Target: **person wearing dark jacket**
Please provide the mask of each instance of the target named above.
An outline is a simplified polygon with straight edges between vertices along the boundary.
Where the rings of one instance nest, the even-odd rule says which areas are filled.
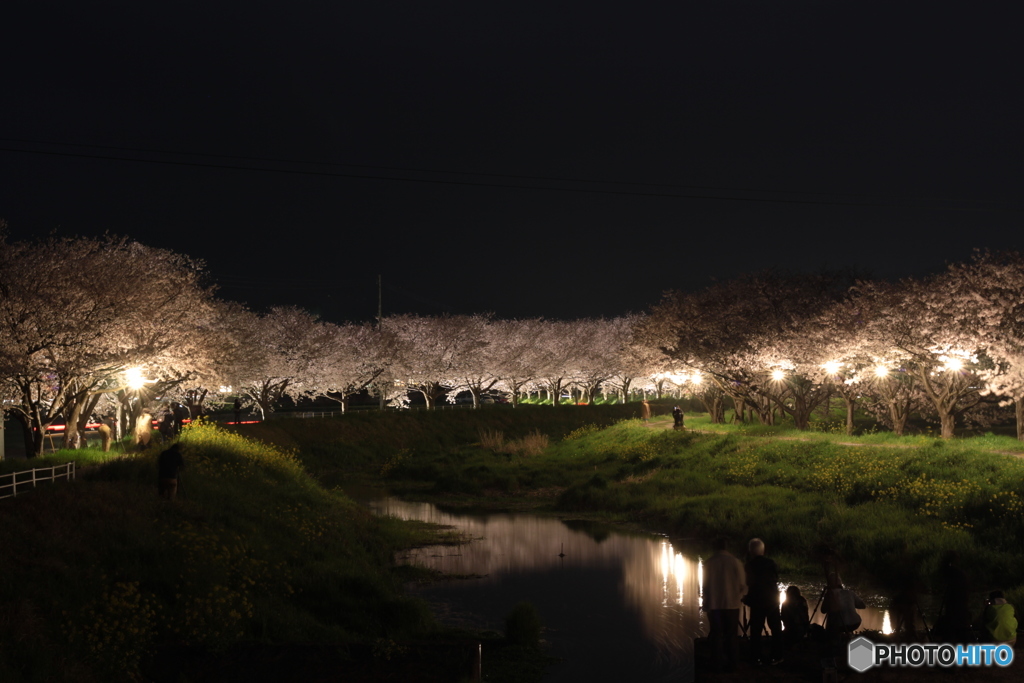
[[[970,586],[967,575],[959,565],[960,555],[955,551],[947,551],[941,559],[940,574],[945,585],[941,613],[936,622],[933,631],[939,642],[956,643],[973,642],[974,636],[971,626],[972,617],[969,605]]]
[[[783,649],[778,570],[774,561],[764,555],[765,547],[762,539],[754,538],[748,544],[749,559],[745,566],[746,580],[748,592],[744,599],[750,610],[750,633],[751,657],[756,662],[763,662],[762,631],[766,623],[771,633],[770,655],[767,661],[773,664],[781,663]]]
[[[158,455],[158,493],[167,500],[175,501],[180,472],[185,466],[179,443],[176,442]]]
[[[673,408],[672,412],[674,423],[674,429],[682,429],[684,426],[684,414],[682,409],[678,405]]]
[[[781,618],[784,628],[783,635],[787,649],[801,641],[807,634],[809,630],[809,613],[807,600],[801,594],[799,587],[792,585],[787,588],[785,601],[781,607]]]

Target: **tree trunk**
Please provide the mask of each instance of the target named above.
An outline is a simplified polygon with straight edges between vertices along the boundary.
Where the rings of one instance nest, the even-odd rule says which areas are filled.
[[[801,395],[797,394],[794,398],[794,404],[791,412],[794,419],[795,425],[798,430],[805,431],[809,430],[809,425],[811,414],[813,407],[809,408],[807,403]]]
[[[758,400],[754,401],[752,407],[754,409],[759,421],[763,425],[774,425],[774,406],[770,403],[758,398]]]
[[[31,420],[33,424],[32,427],[33,446],[32,450],[27,453],[27,457],[38,457],[43,455],[47,424],[44,424],[38,406],[32,405],[32,411]]]
[[[846,434],[852,436],[854,432],[855,399],[844,397],[846,408]]]
[[[122,404],[119,400],[116,406],[115,415],[114,433],[113,437],[115,441],[120,441],[125,433],[123,424],[124,416],[124,408]]]
[[[941,438],[946,439],[953,438],[954,434],[955,420],[955,415],[950,412],[944,412],[940,414],[941,434]]]
[[[208,392],[207,388],[200,390],[194,390],[186,392],[185,396],[186,402],[185,404],[189,411],[190,416],[194,419],[202,415],[203,411],[203,405]]]
[[[901,437],[904,435],[905,428],[908,417],[908,411],[899,409],[901,408],[895,404],[890,404],[890,415],[893,426],[893,430],[896,436]]]
[[[734,422],[745,423],[745,401],[741,398],[733,397],[734,409]]]
[[[69,449],[77,449],[79,445],[79,439],[78,424],[81,413],[84,406],[82,400],[74,400],[72,409],[70,415],[66,420],[64,433],[62,441],[62,448]]]
[[[1015,398],[1014,401],[1016,420],[1017,432],[1017,439],[1023,441],[1024,441],[1024,398]]]

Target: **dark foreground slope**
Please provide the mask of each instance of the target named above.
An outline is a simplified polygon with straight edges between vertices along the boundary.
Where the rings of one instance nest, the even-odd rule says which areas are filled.
[[[393,567],[393,552],[424,538],[426,532],[392,520],[375,518],[343,496],[325,490],[306,474],[293,455],[209,426],[188,429],[182,438],[187,465],[181,498],[173,504],[156,496],[155,450],[137,457],[124,457],[81,472],[77,482],[55,484],[0,503],[0,681],[88,681],[374,680],[402,674],[403,667],[415,667],[418,680],[456,680],[470,665],[459,661],[464,644],[434,630],[425,608],[401,594],[400,586],[410,570]]]

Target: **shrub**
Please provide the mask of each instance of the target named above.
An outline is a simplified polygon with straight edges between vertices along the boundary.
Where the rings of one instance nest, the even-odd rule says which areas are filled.
[[[502,431],[498,430],[482,430],[480,433],[480,443],[481,447],[496,452],[501,452],[504,445],[504,436]]]
[[[548,436],[537,431],[534,431],[516,442],[519,455],[524,456],[537,456],[542,454],[549,446],[549,440]]]

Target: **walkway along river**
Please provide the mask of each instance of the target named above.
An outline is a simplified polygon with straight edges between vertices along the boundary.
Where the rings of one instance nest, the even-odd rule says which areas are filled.
[[[481,578],[438,582],[414,589],[414,593],[429,602],[441,621],[466,627],[502,631],[505,617],[521,600],[535,604],[540,614],[550,654],[562,660],[551,668],[543,681],[554,683],[588,682],[604,680],[661,681],[693,681],[693,638],[707,634],[707,622],[700,610],[701,560],[697,554],[663,537],[625,533],[600,524],[523,514],[462,515],[445,513],[433,505],[383,498],[368,503],[376,513],[455,527],[475,540],[463,546],[434,546],[412,550],[399,559],[455,575],[475,575]],[[862,610],[863,628],[888,631],[888,614],[880,609]],[[821,587],[801,587],[813,611]]]

